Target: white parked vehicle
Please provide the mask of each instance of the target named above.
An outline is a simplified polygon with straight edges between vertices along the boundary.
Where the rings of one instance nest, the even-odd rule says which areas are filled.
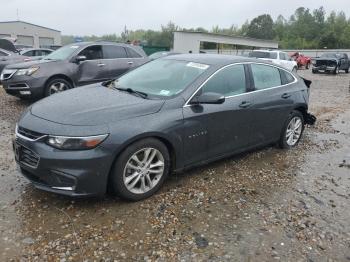
[[[261,59],[267,61],[269,61],[285,68],[291,71],[297,71],[297,62],[295,61],[285,52],[280,51],[276,50],[255,50],[249,53],[249,57],[252,57]]]

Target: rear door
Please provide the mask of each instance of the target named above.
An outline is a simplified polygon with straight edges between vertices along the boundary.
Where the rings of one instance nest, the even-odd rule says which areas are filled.
[[[143,64],[147,61],[147,59],[137,52],[137,51],[130,47],[125,47],[127,52],[128,58],[128,62],[131,68],[134,68],[139,66]]]
[[[84,56],[88,59],[79,63],[78,68],[77,79],[78,85],[82,85],[102,81],[106,79],[106,75],[108,70],[102,60],[103,56],[102,51],[102,45],[93,45],[87,47],[80,52],[77,56]]]
[[[129,63],[129,62],[128,56],[126,50],[123,46],[113,45],[103,45],[104,60],[103,64],[104,63],[108,69],[108,78],[116,78],[122,74],[126,72],[132,67],[132,63]]]
[[[202,87],[195,95],[196,96],[208,92],[214,92],[224,95],[226,98],[224,104],[208,104],[192,105],[189,103],[183,108],[185,125],[184,152],[187,165],[205,159],[215,158],[242,149],[251,145],[250,135],[253,116],[250,111],[251,102],[250,101],[250,94],[246,90],[248,79],[247,79],[244,65],[240,64],[238,65],[231,65],[216,72]]]
[[[279,138],[283,126],[294,105],[293,99],[298,89],[293,86],[296,81],[295,77],[285,70],[272,66],[264,64],[256,64],[254,63],[250,65],[254,89],[251,93],[253,104],[251,110],[254,116],[252,138],[256,145],[273,142]]]

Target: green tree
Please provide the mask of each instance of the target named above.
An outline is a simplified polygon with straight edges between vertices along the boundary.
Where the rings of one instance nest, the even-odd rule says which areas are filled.
[[[273,39],[275,36],[275,34],[273,26],[274,24],[272,19],[270,15],[266,14],[257,17],[252,20],[247,30],[247,36],[262,39]]]

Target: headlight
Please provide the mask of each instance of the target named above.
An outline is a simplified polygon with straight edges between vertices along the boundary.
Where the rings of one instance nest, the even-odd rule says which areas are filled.
[[[47,144],[55,148],[65,150],[86,150],[91,149],[96,147],[100,144],[107,138],[108,134],[104,134],[106,135],[102,135],[83,137],[77,137],[55,136],[49,136],[46,141]]]
[[[23,69],[19,69],[16,73],[16,75],[20,76],[25,75],[29,76],[35,73],[39,68],[40,67],[30,67],[32,68]]]

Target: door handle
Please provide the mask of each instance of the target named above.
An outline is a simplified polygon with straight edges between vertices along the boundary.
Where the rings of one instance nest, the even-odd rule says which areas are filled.
[[[239,106],[239,107],[244,108],[250,107],[252,104],[251,103],[247,101],[245,101],[241,102],[241,104]]]
[[[100,67],[102,67],[106,65],[104,63],[100,63],[96,65]]]
[[[133,62],[131,61],[128,62],[129,65],[133,65]]]
[[[291,95],[287,93],[284,93],[281,97],[285,99],[289,98]]]

